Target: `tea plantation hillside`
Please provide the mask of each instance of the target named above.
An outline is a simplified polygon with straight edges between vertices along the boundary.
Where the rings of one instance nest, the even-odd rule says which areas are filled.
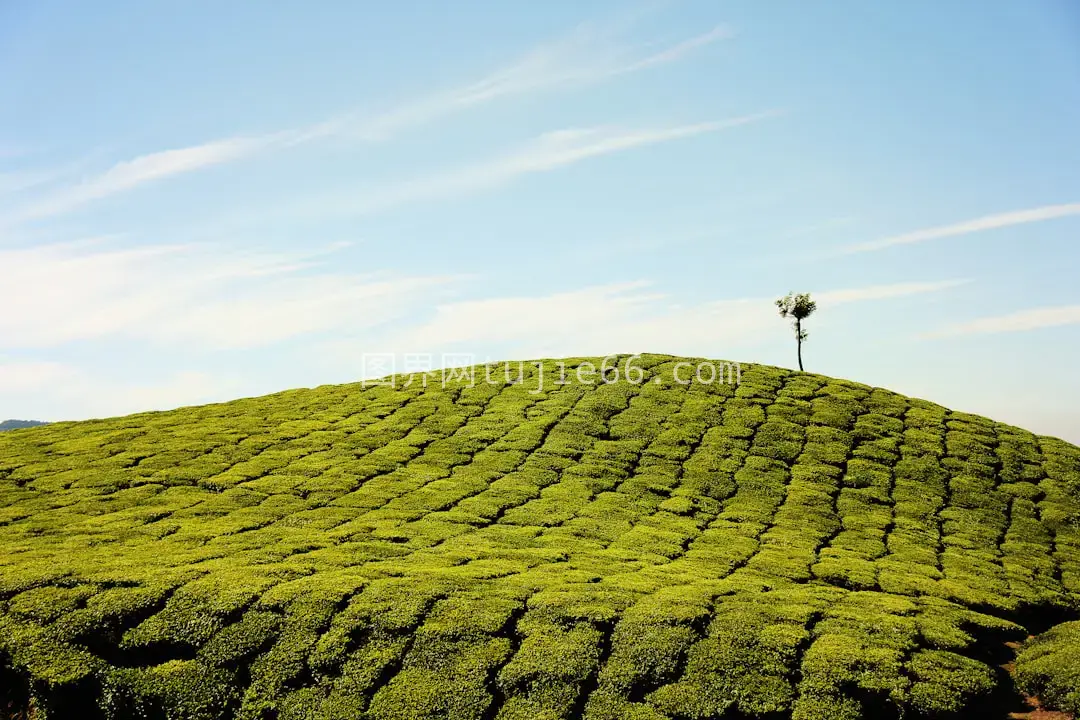
[[[412,375],[408,386],[327,386],[174,411],[15,430],[0,434],[0,695],[0,703],[40,718],[483,720],[779,718],[809,719],[1003,717],[1016,696],[1012,678],[1046,705],[1080,711],[1080,447],[857,383],[764,366],[742,367],[741,383],[676,381],[677,357],[647,355],[633,361],[644,377],[628,377],[623,357],[614,383],[587,376],[556,384],[557,361],[528,365],[520,383],[477,369],[476,383]],[[1019,643],[1014,676],[1002,669]]]

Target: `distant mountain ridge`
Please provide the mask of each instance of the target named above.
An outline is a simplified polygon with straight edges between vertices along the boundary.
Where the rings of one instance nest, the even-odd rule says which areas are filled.
[[[25,420],[9,419],[4,421],[0,422],[0,431],[27,428],[39,426],[47,424],[45,421]]]

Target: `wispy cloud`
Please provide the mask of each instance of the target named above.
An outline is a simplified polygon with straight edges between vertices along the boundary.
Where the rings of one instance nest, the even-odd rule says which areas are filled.
[[[814,300],[822,307],[839,305],[848,303],[892,298],[938,292],[970,283],[971,279],[953,279],[944,281],[899,283],[829,291],[812,294]]]
[[[627,63],[614,74],[622,74],[676,61],[695,50],[713,43],[718,40],[734,38],[734,32],[726,26],[720,25],[707,32],[680,42],[665,49],[654,53],[636,61]]]
[[[499,297],[438,304],[429,320],[412,328],[396,329],[384,337],[380,347],[399,353],[471,351],[489,347],[505,353],[504,357],[528,357],[603,354],[643,350],[705,356],[743,352],[783,331],[770,297],[733,299],[685,306],[674,304],[671,296],[654,288],[651,282],[639,281],[594,286],[546,295]],[[820,303],[829,306],[943,291],[966,281],[910,282],[813,293]],[[331,344],[330,351],[344,358],[357,358],[359,349],[347,341]],[[703,326],[709,329],[706,337],[701,334]]]
[[[730,35],[722,26],[657,50],[636,51],[611,36],[611,31],[583,24],[564,38],[540,46],[513,63],[474,82],[437,92],[381,112],[352,112],[304,127],[262,135],[221,139],[195,145],[148,153],[116,164],[99,174],[45,196],[8,220],[9,225],[68,212],[90,202],[133,189],[150,182],[246,158],[265,151],[299,145],[335,136],[362,142],[375,142],[389,139],[403,131],[507,96],[588,86],[618,76],[677,61],[697,49]],[[11,178],[9,182],[24,182],[24,178]]]
[[[48,361],[10,361],[0,363],[0,393],[33,392],[38,392],[60,381],[67,380],[78,373],[73,368],[60,362]]]
[[[1080,324],[1080,305],[1065,305],[1030,309],[1002,315],[982,318],[967,322],[951,325],[925,336],[929,338],[983,334],[993,334],[1018,332],[1076,324]]]
[[[362,276],[339,272],[296,272],[295,266],[315,263],[318,256],[239,253],[224,256],[184,245],[145,250],[116,249],[97,241],[29,251],[22,257],[0,252],[0,282],[11,289],[11,298],[29,300],[0,316],[0,351],[51,353],[80,340],[106,337],[135,351],[147,341],[192,350],[251,348],[306,334],[312,337],[285,383],[291,385],[310,378],[352,380],[366,352],[461,352],[490,353],[489,359],[592,355],[634,351],[655,351],[698,356],[745,358],[784,331],[769,298],[734,299],[681,306],[648,281],[599,285],[542,295],[504,296],[439,302],[453,278]],[[214,355],[212,372],[183,364],[167,373],[131,378],[55,360],[0,360],[0,394],[11,413],[48,419],[98,416],[218,400],[273,389],[224,363]],[[944,290],[949,284],[913,282],[815,293],[832,305]],[[405,313],[430,308],[428,318],[404,325]],[[197,363],[199,355],[182,354]]]
[[[88,419],[155,410],[165,410],[185,405],[228,400],[249,389],[240,377],[189,370],[161,374],[156,377],[135,381],[127,377],[117,377],[71,364],[51,361],[0,362],[0,396],[3,400],[4,416],[51,421]]]
[[[155,152],[117,163],[101,174],[62,189],[26,208],[16,219],[23,221],[67,212],[89,202],[132,189],[144,184],[177,175],[237,160],[295,139],[294,132],[247,138],[232,138],[194,146]]]
[[[530,146],[517,153],[499,160],[484,169],[484,174],[500,174],[491,168],[513,174],[548,170],[574,163],[587,158],[642,146],[714,132],[747,124],[779,115],[780,111],[774,110],[725,120],[653,129],[629,130],[607,127],[572,129],[551,132],[541,136]]]
[[[450,198],[498,187],[525,175],[550,171],[593,158],[642,147],[701,135],[748,124],[780,115],[780,111],[770,111],[726,120],[666,127],[633,129],[613,127],[602,127],[567,129],[546,133],[517,149],[493,159],[441,173],[370,188],[355,188],[348,191],[322,195],[281,208],[279,212],[289,215],[325,215],[331,213],[362,214],[376,212],[415,202]],[[265,220],[267,214],[260,212],[260,220]]]
[[[370,327],[393,319],[410,307],[429,300],[432,294],[455,278],[436,276],[349,273],[338,265],[333,271],[319,266],[319,256],[335,249],[288,255],[215,251],[211,248],[189,245],[119,248],[107,241],[91,241],[0,251],[0,286],[5,288],[8,312],[0,314],[0,351],[55,347],[82,340],[118,337],[197,349],[222,349],[256,347],[311,333]]]
[[[793,228],[783,235],[784,239],[801,238],[810,235],[820,235],[826,233],[831,233],[845,227],[849,227],[857,222],[857,218],[850,216],[832,218],[821,222],[811,224],[803,225]]]
[[[62,177],[64,173],[55,170],[39,169],[0,172],[0,197],[23,192],[45,184]]]
[[[540,46],[508,65],[476,81],[435,93],[377,114],[348,114],[311,127],[308,133],[314,136],[339,134],[367,141],[385,140],[409,128],[431,122],[454,113],[500,99],[529,93],[546,92],[584,87],[627,74],[678,61],[697,49],[731,36],[728,28],[720,27],[657,50],[646,52],[636,51],[612,36],[612,30],[587,24],[580,26],[566,36]]]
[[[929,228],[869,242],[853,245],[843,249],[849,253],[854,253],[878,250],[898,245],[912,244],[1012,226],[1076,215],[1080,215],[1080,203],[1067,203],[985,216],[949,225]]]

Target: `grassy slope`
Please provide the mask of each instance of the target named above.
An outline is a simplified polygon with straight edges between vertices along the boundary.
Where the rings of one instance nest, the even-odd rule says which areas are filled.
[[[10,696],[29,692],[39,713],[56,717],[140,717],[549,719],[759,717],[828,718],[946,716],[996,703],[998,647],[1076,615],[1080,598],[1080,448],[991,421],[850,382],[761,366],[743,369],[742,385],[674,384],[670,357],[646,356],[647,382],[554,386],[534,395],[535,382],[421,387],[325,387],[174,411],[13,431],[0,435],[0,660]],[[1031,688],[1070,687],[1047,650],[1075,658],[1080,639],[1066,626],[1018,664]]]

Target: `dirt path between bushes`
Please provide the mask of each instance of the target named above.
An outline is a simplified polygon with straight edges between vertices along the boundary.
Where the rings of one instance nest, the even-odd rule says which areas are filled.
[[[1061,711],[1049,710],[1043,707],[1038,697],[1028,695],[1017,689],[1016,691],[1026,705],[1030,709],[1010,712],[1007,716],[1009,720],[1074,720],[1073,715]],[[1022,642],[1013,642],[1004,643],[1014,654],[1020,649]],[[1011,661],[1000,666],[1012,676],[1015,668],[1015,663]]]

